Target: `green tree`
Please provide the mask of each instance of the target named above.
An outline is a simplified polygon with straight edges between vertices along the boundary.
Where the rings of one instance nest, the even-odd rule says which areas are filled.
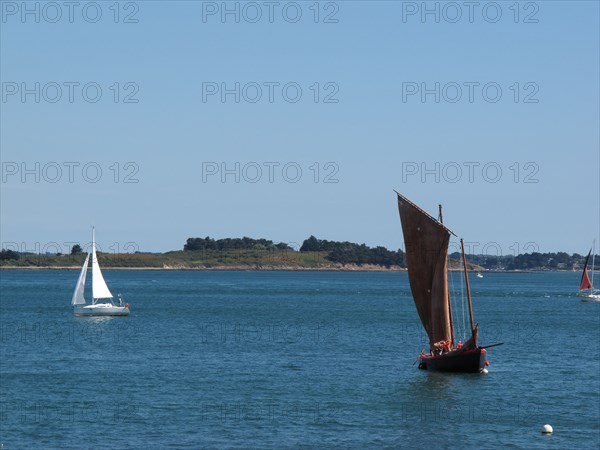
[[[303,244],[300,249],[301,252],[310,251],[319,251],[320,249],[320,242],[316,237],[311,235],[310,237],[303,242]]]
[[[2,249],[0,253],[0,260],[14,260],[19,259],[19,253],[9,249]]]

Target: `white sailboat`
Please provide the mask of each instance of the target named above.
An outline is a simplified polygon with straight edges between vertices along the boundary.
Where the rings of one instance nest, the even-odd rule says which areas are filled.
[[[578,295],[582,297],[582,301],[596,301],[600,302],[600,290],[594,288],[593,283],[594,279],[595,265],[595,240],[593,246],[588,255],[586,259],[580,283],[579,291]],[[591,253],[592,255],[591,280],[588,274],[588,264]]]
[[[115,305],[112,300],[113,296],[106,283],[101,272],[96,252],[95,238],[95,234],[93,229],[92,244],[92,250],[86,257],[79,276],[71,302],[74,314],[78,316],[126,316],[130,314],[128,303],[123,306],[121,297],[119,294],[119,306]],[[92,304],[87,304],[84,295],[85,283],[90,255],[92,262]],[[98,303],[98,300],[108,300],[102,303]]]

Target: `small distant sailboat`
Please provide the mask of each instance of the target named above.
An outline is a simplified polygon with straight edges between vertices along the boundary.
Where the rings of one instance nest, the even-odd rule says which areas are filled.
[[[112,301],[113,296],[106,283],[101,272],[96,252],[95,237],[94,229],[93,228],[92,241],[92,252],[88,253],[85,260],[80,273],[71,302],[73,307],[73,311],[76,316],[125,316],[130,315],[129,304],[122,305],[122,300],[119,293],[119,306],[115,305]],[[84,295],[86,277],[90,255],[92,262],[92,304],[87,305]],[[101,299],[105,300],[110,299],[108,302],[98,303]]]
[[[579,290],[578,296],[582,297],[582,301],[596,301],[600,302],[600,290],[594,288],[593,284],[595,267],[595,240],[593,246],[586,258],[581,280]],[[591,280],[588,274],[588,265],[591,254],[592,255],[591,276]]]
[[[483,278],[483,275],[479,272],[476,274],[477,278]]]
[[[471,337],[464,343],[455,341],[452,309],[448,284],[448,249],[450,236],[455,234],[443,224],[440,204],[440,216],[438,221],[398,192],[398,205],[406,250],[405,254],[411,291],[418,314],[429,339],[430,354],[422,352],[419,356],[419,368],[432,371],[487,373],[486,348],[501,345],[500,343],[482,347],[478,346],[478,324],[474,324],[469,281],[463,241],[461,238],[461,246],[469,313]]]

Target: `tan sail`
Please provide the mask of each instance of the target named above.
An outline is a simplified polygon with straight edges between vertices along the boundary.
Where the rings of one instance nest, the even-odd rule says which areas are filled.
[[[451,316],[449,300],[447,269],[447,253],[451,231],[427,213],[398,193],[398,205],[404,238],[406,259],[411,290],[420,319],[428,335],[430,343],[430,349],[434,350],[434,343],[441,341],[452,341],[452,333]]]

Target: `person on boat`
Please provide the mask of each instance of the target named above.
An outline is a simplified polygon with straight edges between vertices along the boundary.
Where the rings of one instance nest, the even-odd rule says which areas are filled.
[[[447,351],[447,346],[449,341],[439,341],[435,343],[434,344],[435,354],[437,355],[441,355]]]
[[[121,308],[122,304],[122,297],[120,293],[118,295],[118,299],[119,305]]]

